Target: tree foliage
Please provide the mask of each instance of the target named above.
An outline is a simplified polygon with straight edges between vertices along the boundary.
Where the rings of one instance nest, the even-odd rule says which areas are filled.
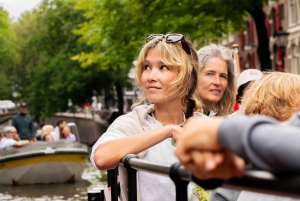
[[[67,109],[67,100],[71,98],[74,104],[82,104],[87,97],[91,97],[94,91],[99,92],[110,87],[114,84],[118,93],[119,105],[119,110],[123,111],[122,86],[126,85],[128,72],[133,66],[132,62],[137,55],[140,47],[144,44],[146,36],[153,33],[167,33],[174,32],[186,34],[194,43],[196,48],[215,41],[225,35],[241,29],[244,25],[244,17],[252,15],[255,19],[259,41],[258,52],[263,66],[267,69],[269,60],[268,40],[266,32],[259,21],[264,22],[262,8],[266,0],[231,0],[225,1],[217,0],[110,0],[44,0],[36,10],[26,13],[10,28],[7,13],[0,9],[0,45],[4,48],[0,48],[0,83],[3,87],[0,97],[8,97],[11,92],[11,85],[22,94],[21,98],[27,100],[31,106],[31,113],[37,118],[41,116],[48,116],[55,112]],[[7,37],[11,40],[3,40]]]
[[[87,69],[80,67],[79,62],[71,59],[71,57],[85,51],[90,51],[90,47],[78,41],[78,36],[72,33],[72,30],[76,28],[80,24],[84,22],[83,12],[74,9],[77,0],[44,0],[40,6],[32,12],[23,15],[16,25],[14,25],[15,30],[22,30],[19,36],[19,43],[21,47],[20,53],[22,58],[19,70],[22,64],[26,69],[26,76],[21,84],[24,88],[22,95],[28,102],[30,106],[30,111],[37,120],[41,117],[46,117],[56,112],[68,110],[67,101],[70,97],[74,104],[83,104],[86,98],[92,96],[94,90],[99,91],[107,86],[111,82],[109,74],[102,71],[94,65]]]
[[[73,59],[79,61],[82,67],[87,67],[93,64],[99,65],[102,70],[106,70],[112,72],[119,72],[112,78],[116,87],[124,85],[129,69],[133,67],[132,62],[137,55],[139,49],[143,44],[146,36],[152,33],[168,33],[172,32],[183,33],[190,37],[198,48],[202,45],[220,37],[225,33],[233,31],[234,25],[229,21],[219,12],[209,13],[214,7],[210,7],[212,1],[180,0],[164,1],[157,0],[78,0],[77,9],[85,11],[85,16],[87,20],[81,24],[80,28],[73,32],[81,36],[81,40],[94,47],[90,52],[82,52],[74,56]],[[242,19],[233,24],[237,27],[241,25]],[[122,111],[123,103],[119,102],[119,111]],[[122,96],[118,92],[119,101]]]
[[[10,99],[12,95],[12,90],[11,86],[13,85],[13,80],[15,80],[15,76],[13,72],[13,68],[19,58],[17,52],[17,48],[15,43],[16,39],[16,37],[15,33],[11,27],[10,24],[7,12],[5,11],[0,7],[0,87],[0,100],[3,99]]]
[[[85,11],[85,16],[87,19],[75,33],[81,35],[83,41],[90,45],[94,45],[91,52],[83,52],[72,58],[78,60],[84,68],[94,63],[100,64],[101,69],[118,70],[121,68],[126,72],[132,67],[132,62],[139,48],[143,43],[146,36],[152,33],[160,33],[177,32],[187,34],[192,40],[197,48],[214,41],[219,38],[225,35],[241,29],[244,25],[244,17],[249,16],[258,10],[262,12],[263,3],[268,1],[262,0],[230,0],[225,2],[221,0],[205,0],[201,1],[193,0],[174,0],[170,1],[162,0],[83,0],[79,0],[77,8]],[[258,32],[260,42],[262,43],[267,37],[265,28],[262,32]],[[259,49],[259,54],[268,57]],[[259,18],[263,23],[263,19]],[[265,51],[266,44],[263,49]],[[258,27],[263,29],[264,27]]]

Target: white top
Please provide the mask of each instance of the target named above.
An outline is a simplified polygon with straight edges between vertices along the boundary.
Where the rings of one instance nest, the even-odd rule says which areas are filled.
[[[99,102],[97,105],[97,110],[101,111],[102,107],[102,103]]]
[[[17,140],[15,140],[11,138],[9,138],[3,137],[0,142],[0,148],[5,148],[6,147],[13,146],[16,141]]]
[[[58,126],[56,126],[54,130],[50,133],[54,140],[55,141],[59,141],[60,139],[60,134]]]
[[[175,186],[172,180],[167,176],[162,176],[144,172],[138,170],[138,178],[140,201],[156,201],[160,200],[169,201],[175,201]],[[172,164],[179,161],[174,153],[175,147],[172,146],[170,137],[161,142],[149,148],[147,154],[142,158],[145,160],[166,163]],[[92,151],[91,156],[91,160],[92,164],[96,167],[94,160],[93,160],[96,148],[100,145],[106,142],[111,140],[115,140],[121,138],[118,133],[110,132],[105,132],[99,139],[95,144]],[[150,130],[153,130],[162,127],[162,124],[154,118],[148,114],[146,116],[145,123],[149,126]],[[192,194],[192,186],[196,185],[191,182],[189,186],[189,198]]]

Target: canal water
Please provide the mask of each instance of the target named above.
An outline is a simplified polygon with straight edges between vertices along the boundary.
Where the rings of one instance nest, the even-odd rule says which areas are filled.
[[[62,184],[40,185],[13,186],[0,186],[0,200],[3,201],[87,201],[87,191],[89,188],[102,186],[107,183],[107,172],[105,171],[101,172],[93,167],[90,161],[87,159],[81,181],[78,181],[73,184]]]

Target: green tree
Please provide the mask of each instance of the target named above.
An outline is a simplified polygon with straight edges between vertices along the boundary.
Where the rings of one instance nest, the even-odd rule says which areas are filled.
[[[202,1],[190,0],[177,0],[165,1],[153,0],[149,1],[141,0],[126,0],[122,1],[116,0],[79,0],[77,8],[85,11],[85,15],[87,19],[75,33],[81,35],[83,40],[94,46],[92,52],[84,52],[73,58],[80,61],[82,66],[88,66],[94,63],[101,64],[101,68],[113,71],[118,67],[124,68],[125,72],[132,67],[131,63],[137,53],[138,48],[143,44],[143,40],[146,35],[153,33],[179,32],[188,34],[198,48],[205,44],[212,42],[225,35],[241,29],[244,23],[244,17],[252,15],[257,25],[257,33],[259,42],[258,51],[262,69],[271,69],[270,54],[268,47],[268,39],[264,22],[264,14],[262,8],[265,0],[231,0],[226,2],[219,0],[206,0]]]
[[[153,1],[129,0],[122,1],[116,0],[79,0],[77,8],[85,11],[85,16],[87,19],[75,33],[81,36],[86,43],[93,46],[92,52],[83,52],[73,57],[74,60],[78,60],[84,68],[93,64],[99,65],[99,68],[112,72],[116,72],[112,78],[118,93],[119,107],[119,111],[123,111],[123,96],[121,87],[125,85],[126,80],[129,69],[133,67],[132,62],[137,55],[139,47],[143,44],[146,36],[151,33],[157,33],[178,32],[190,34],[190,38],[197,39],[195,42],[199,46],[210,40],[218,38],[225,32],[229,32],[231,28],[228,24],[223,22],[220,18],[204,14],[206,13],[190,12],[192,5],[197,7],[197,1],[161,1],[157,0]]]
[[[19,58],[17,53],[16,40],[15,32],[11,28],[7,12],[5,11],[0,7],[0,87],[0,99],[8,99],[12,98],[12,87],[14,83],[15,77],[12,69],[13,69]]]
[[[37,35],[40,31],[39,27],[36,27],[36,22],[38,18],[38,14],[37,10],[30,12],[26,12],[22,14],[18,21],[12,24],[12,27],[16,34],[16,39],[17,37],[16,43],[18,47],[19,62],[14,66],[13,73],[16,77],[15,81],[15,89],[19,94],[19,99],[23,99],[29,95],[28,90],[29,86],[31,85],[31,81],[29,77],[31,71],[36,68],[42,58],[43,54],[36,49],[34,45],[31,45],[31,41],[33,37]]]
[[[28,76],[24,78],[23,83],[24,88],[23,93],[23,97],[31,105],[30,112],[37,120],[41,117],[49,116],[56,112],[68,110],[67,99],[72,99],[73,103],[79,105],[83,104],[85,99],[92,96],[94,90],[99,91],[103,88],[107,88],[111,82],[110,77],[107,73],[101,71],[95,65],[88,68],[81,68],[77,60],[71,60],[71,57],[85,51],[90,51],[90,47],[78,41],[78,36],[72,33],[72,30],[76,28],[80,24],[84,22],[83,11],[73,9],[77,0],[44,0],[38,9],[32,12],[23,15],[16,25],[14,25],[15,30],[22,30],[22,35],[18,34],[19,38],[21,60],[20,71],[22,66],[26,68]]]

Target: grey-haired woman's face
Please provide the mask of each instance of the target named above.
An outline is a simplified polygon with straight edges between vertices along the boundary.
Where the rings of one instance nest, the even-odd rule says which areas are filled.
[[[228,84],[228,68],[226,62],[222,59],[218,57],[212,57],[207,60],[207,61],[203,69],[198,78],[199,84],[197,89],[200,97],[203,102],[208,109],[212,109],[216,103],[220,101],[223,96]]]

